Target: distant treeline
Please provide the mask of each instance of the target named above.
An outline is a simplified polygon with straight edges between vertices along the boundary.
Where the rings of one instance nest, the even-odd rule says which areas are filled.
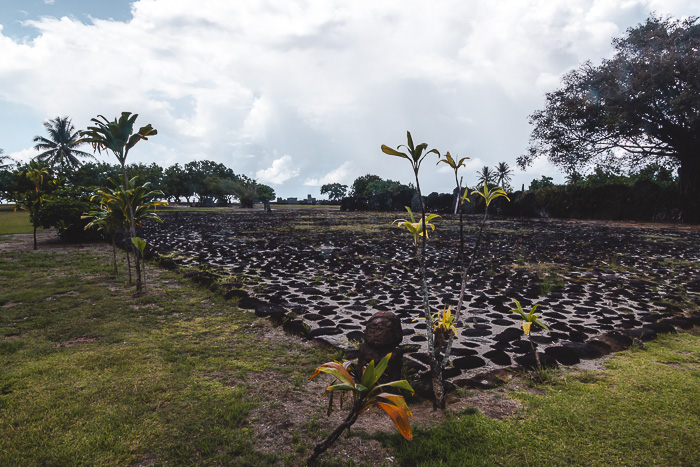
[[[654,164],[631,174],[621,174],[615,171],[598,168],[590,175],[582,176],[575,174],[568,177],[566,185],[555,185],[549,177],[533,180],[527,190],[509,191],[510,202],[502,198],[496,200],[490,209],[492,213],[506,216],[527,217],[547,217],[581,219],[656,221],[677,221],[680,214],[680,204],[677,180],[668,169]],[[386,180],[382,183],[374,183],[372,190],[352,190],[351,195],[341,200],[341,211],[403,211],[406,206],[419,211],[418,195],[412,186]],[[424,197],[427,212],[443,214],[454,212],[456,193],[434,193]],[[462,204],[463,213],[483,213],[484,206],[479,197],[470,197],[473,201]]]

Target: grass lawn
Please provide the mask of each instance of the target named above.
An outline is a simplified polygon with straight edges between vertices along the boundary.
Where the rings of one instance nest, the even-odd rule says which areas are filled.
[[[23,210],[14,211],[14,208],[3,206],[0,210],[0,235],[20,233],[33,233],[33,227],[29,219],[29,213]],[[40,227],[37,231],[44,231]]]
[[[110,277],[110,250],[104,246],[78,249],[0,250],[0,465],[169,465],[212,464],[243,465],[296,465],[309,455],[314,443],[327,433],[311,416],[301,432],[293,434],[299,443],[265,451],[256,444],[257,410],[274,411],[282,403],[258,388],[263,380],[302,405],[309,377],[316,365],[337,357],[333,352],[282,334],[266,320],[260,319],[174,273],[149,267],[149,295],[136,297],[123,280]],[[560,373],[547,385],[510,387],[494,390],[498,397],[518,399],[523,407],[510,417],[497,421],[469,409],[449,415],[444,422],[430,428],[417,419],[413,444],[393,432],[353,430],[353,437],[343,439],[348,450],[371,441],[386,450],[395,465],[700,465],[700,334],[697,327],[693,332],[667,336],[611,358],[603,372]],[[326,463],[343,463],[337,456],[325,455]],[[286,428],[282,422],[275,429],[282,433]]]

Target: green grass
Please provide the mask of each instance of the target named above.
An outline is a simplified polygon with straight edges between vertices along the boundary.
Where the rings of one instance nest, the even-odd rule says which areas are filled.
[[[327,350],[303,347],[293,342],[266,341],[269,324],[231,306],[222,299],[164,271],[148,297],[133,297],[132,290],[123,289],[121,281],[108,278],[109,254],[78,250],[70,253],[7,251],[0,253],[0,433],[0,465],[127,465],[150,461],[171,464],[221,463],[240,465],[257,465],[276,462],[277,456],[254,451],[254,439],[248,418],[249,411],[261,402],[248,380],[250,374],[271,370],[282,377],[282,386],[291,386],[294,380],[312,373],[314,362],[328,361],[335,356]]]
[[[298,464],[323,434],[314,416],[294,433],[286,452],[268,454],[255,451],[253,408],[271,403],[255,383],[266,372],[274,376],[272,383],[300,398],[315,365],[338,357],[327,350],[303,345],[297,338],[279,339],[270,336],[270,324],[168,271],[157,271],[149,264],[150,295],[138,297],[119,279],[110,278],[109,250],[0,251],[0,465],[155,465],[228,464],[233,465]],[[430,429],[416,426],[412,444],[397,435],[360,434],[344,441],[353,444],[370,435],[388,446],[395,465],[700,465],[700,337],[697,327],[693,333],[664,336],[640,349],[620,353],[607,362],[607,371],[554,374],[549,383],[532,390],[502,390],[502,396],[520,399],[524,408],[509,419],[492,420],[470,409],[449,417],[444,423]]]
[[[608,371],[599,374],[590,372],[558,377],[553,384],[539,387],[536,393],[523,391],[514,394],[525,406],[520,413],[503,421],[490,419],[471,410],[451,417],[444,423],[433,429],[417,429],[413,443],[408,444],[396,436],[382,438],[398,450],[397,463],[405,465],[697,465],[700,461],[700,369],[700,339],[697,333],[663,336],[655,342],[646,344],[646,349],[620,353],[608,362]]]
[[[29,215],[26,211],[18,210],[15,212],[11,209],[0,209],[0,235],[14,234],[31,233],[33,232],[33,227],[29,219]],[[38,229],[38,231],[42,231],[44,229]]]

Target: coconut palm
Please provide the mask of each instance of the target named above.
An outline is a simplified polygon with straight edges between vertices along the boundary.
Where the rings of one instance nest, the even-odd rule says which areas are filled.
[[[498,186],[506,190],[510,187],[510,182],[512,178],[513,171],[510,167],[506,162],[500,162],[496,167],[496,178]]]
[[[49,120],[43,124],[48,134],[48,138],[41,136],[36,136],[32,139],[36,144],[34,148],[42,152],[35,157],[38,161],[46,163],[64,173],[68,170],[76,168],[81,165],[79,158],[84,158],[95,159],[94,155],[75,149],[85,143],[80,136],[80,132],[76,130],[68,117],[56,117],[55,119]]]
[[[488,184],[492,184],[495,176],[495,173],[488,166],[484,166],[477,174],[479,178],[478,179],[478,184],[483,185],[484,183]]]

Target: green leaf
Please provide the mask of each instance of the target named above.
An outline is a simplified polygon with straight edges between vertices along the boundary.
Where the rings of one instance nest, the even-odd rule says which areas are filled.
[[[403,380],[395,381],[379,385],[378,387],[381,388],[388,387],[392,387],[409,391],[413,394],[414,392],[413,388],[410,385],[407,380]]]
[[[361,380],[361,384],[366,387],[370,387],[373,386],[374,377],[375,373],[375,364],[373,359],[365,368]]]
[[[412,159],[406,154],[395,150],[385,145],[382,145],[381,148],[384,153],[390,155],[404,158],[410,160]]]
[[[385,357],[383,357],[379,364],[376,366],[374,376],[372,381],[369,386],[374,386],[383,374],[387,367],[392,354],[388,353]]]

